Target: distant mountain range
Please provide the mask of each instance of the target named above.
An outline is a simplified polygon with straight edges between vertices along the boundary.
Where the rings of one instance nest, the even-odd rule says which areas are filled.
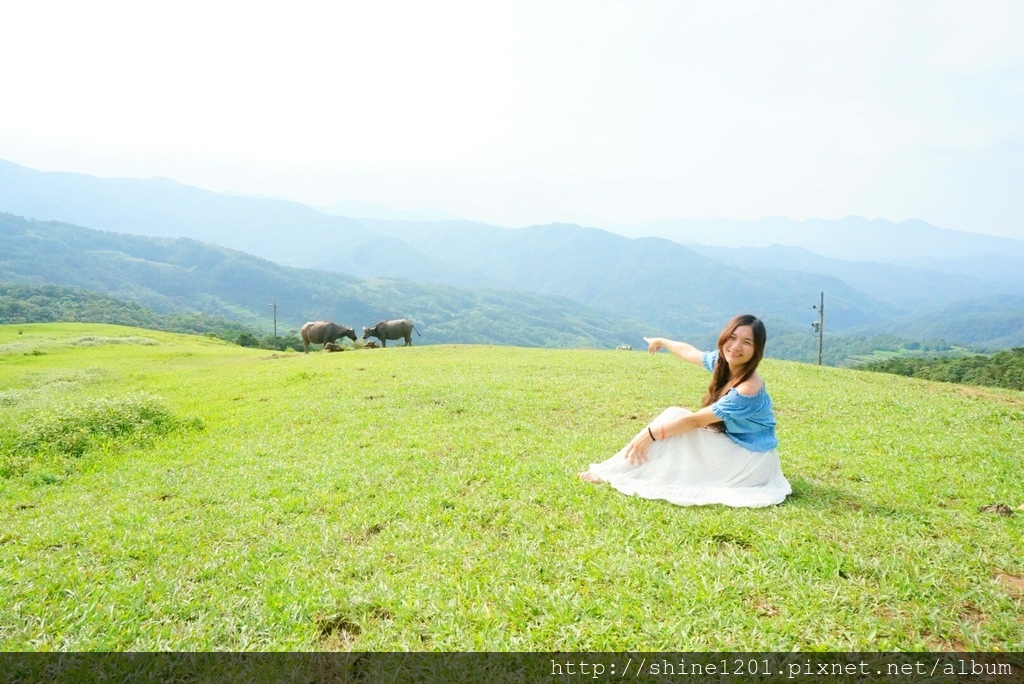
[[[947,305],[951,303],[987,297],[999,294],[1024,294],[1024,273],[986,273],[987,277],[967,274],[956,270],[944,271],[939,268],[918,267],[878,261],[850,261],[822,256],[803,248],[784,246],[728,248],[689,244],[690,249],[700,254],[740,268],[786,270],[832,276],[841,280],[849,286],[878,301],[907,312]],[[935,260],[921,259],[913,263],[931,263]],[[1015,260],[1011,257],[1002,257],[1007,263]],[[970,263],[971,259],[965,258],[960,263]],[[1000,259],[995,255],[989,255],[994,260]],[[979,262],[983,257],[975,257]]]
[[[337,273],[287,267],[237,251],[206,244],[187,238],[155,238],[100,231],[57,222],[43,222],[0,213],[0,283],[27,285],[49,284],[102,293],[145,306],[158,313],[200,312],[241,322],[267,334],[273,329],[274,302],[280,331],[296,330],[307,320],[330,319],[357,329],[385,318],[412,317],[422,335],[415,343],[475,343],[531,346],[604,348],[638,342],[646,326],[637,319],[611,316],[606,312],[585,307],[568,298],[379,279],[366,280]]]
[[[562,306],[573,301],[596,325],[584,335],[609,346],[638,325],[633,341],[644,333],[684,337],[713,334],[730,315],[744,310],[760,314],[780,333],[803,331],[818,315],[810,309],[826,292],[826,330],[864,335],[886,332],[925,339],[928,316],[945,316],[946,340],[1000,345],[1024,343],[1024,327],[1005,315],[984,335],[969,334],[978,329],[976,311],[994,313],[991,302],[1013,303],[1024,299],[1024,242],[941,229],[920,221],[892,222],[851,217],[838,221],[771,219],[749,222],[712,221],[647,224],[648,235],[631,237],[593,228],[561,224],[508,229],[462,220],[416,221],[333,216],[287,200],[218,194],[163,179],[102,179],[79,174],[37,171],[0,160],[0,211],[23,217],[151,238],[188,238],[272,261],[258,268],[269,273],[279,265],[319,271],[290,288],[297,319],[314,313],[314,301],[335,301],[326,291],[367,287],[378,278],[388,279],[388,297],[404,292],[405,301],[376,299],[374,309],[408,316],[417,292],[438,294],[438,287],[456,288],[453,301],[483,289],[515,310],[518,297],[533,296],[533,306]],[[255,311],[277,296],[269,282],[260,284]],[[179,304],[201,298],[201,288],[181,293]],[[600,327],[617,332],[615,340],[602,338]],[[703,235],[706,245],[686,241]],[[130,252],[112,244],[107,252]],[[453,305],[444,315],[462,315]],[[15,276],[0,267],[0,278]],[[180,243],[170,251],[189,251]],[[236,254],[226,261],[237,263],[242,257]],[[316,281],[318,290],[303,290]],[[359,314],[374,319],[368,308]]]
[[[686,219],[647,223],[622,227],[620,232],[632,236],[657,236],[685,244],[690,243],[727,247],[768,247],[774,245],[798,246],[825,257],[856,261],[879,261],[897,263],[909,260],[955,261],[965,258],[987,255],[1001,255],[1019,259],[1024,257],[1024,241],[939,228],[920,220],[895,221],[849,216],[838,220],[809,219],[803,221],[774,217],[750,221]]]

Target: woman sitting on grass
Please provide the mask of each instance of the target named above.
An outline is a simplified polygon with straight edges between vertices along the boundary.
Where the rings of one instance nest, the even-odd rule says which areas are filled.
[[[737,507],[759,507],[781,503],[792,490],[780,467],[771,400],[756,369],[763,356],[766,338],[765,325],[753,315],[740,315],[729,321],[719,338],[717,352],[703,352],[686,343],[659,338],[646,338],[651,355],[663,348],[682,359],[711,371],[712,379],[701,410],[693,412],[677,407],[668,408],[642,430],[616,455],[580,474],[585,481],[597,483],[606,481],[621,492],[652,499],[663,499],[679,505],[722,504]]]

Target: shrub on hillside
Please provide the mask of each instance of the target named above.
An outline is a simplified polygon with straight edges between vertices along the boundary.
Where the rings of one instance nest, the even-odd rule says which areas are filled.
[[[142,392],[124,397],[94,399],[79,405],[63,405],[57,410],[36,411],[36,415],[22,416],[16,427],[0,433],[0,477],[10,477],[20,474],[36,463],[54,463],[80,457],[92,449],[112,449],[141,444],[156,437],[187,429],[202,429],[199,419],[181,419],[174,416],[154,398]]]

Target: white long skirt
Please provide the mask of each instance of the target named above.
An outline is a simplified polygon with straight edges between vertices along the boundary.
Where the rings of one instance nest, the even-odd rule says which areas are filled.
[[[626,447],[604,462],[590,465],[589,471],[623,493],[650,499],[664,499],[674,504],[686,506],[693,505],[720,504],[735,507],[762,507],[781,503],[792,491],[790,484],[782,473],[777,450],[753,452],[737,444],[724,434],[710,429],[696,429],[683,434],[656,441],[649,446],[647,462],[632,466],[625,457]],[[665,410],[652,424],[676,418],[692,412],[678,407],[672,407]]]

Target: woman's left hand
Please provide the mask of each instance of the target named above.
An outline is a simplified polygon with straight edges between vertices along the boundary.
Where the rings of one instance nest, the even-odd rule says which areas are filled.
[[[651,438],[649,430],[646,426],[635,436],[627,446],[625,456],[631,465],[637,466],[643,464],[647,460],[649,447],[653,441]]]

